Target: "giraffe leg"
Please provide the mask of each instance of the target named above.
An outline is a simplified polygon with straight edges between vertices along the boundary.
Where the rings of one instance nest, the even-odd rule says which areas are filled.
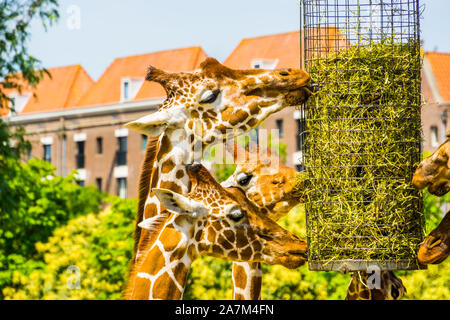
[[[258,262],[249,263],[243,262],[234,262],[232,275],[233,281],[233,300],[261,300],[261,293],[262,273],[261,264]]]

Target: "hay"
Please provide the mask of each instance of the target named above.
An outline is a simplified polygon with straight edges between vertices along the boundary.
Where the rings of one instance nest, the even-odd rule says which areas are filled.
[[[333,269],[337,267],[326,267],[330,262],[343,261],[382,261],[391,263],[389,268],[409,269],[417,267],[416,253],[424,235],[424,225],[421,196],[410,184],[413,172],[420,160],[420,72],[419,45],[414,43],[397,44],[387,39],[379,43],[366,46],[354,46],[310,59],[306,67],[319,89],[311,98],[306,109],[306,138],[304,161],[308,175],[307,188],[305,192],[310,269]]]

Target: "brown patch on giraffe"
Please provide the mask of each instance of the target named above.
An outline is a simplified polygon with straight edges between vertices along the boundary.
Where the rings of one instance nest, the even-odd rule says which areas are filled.
[[[199,112],[195,111],[197,110],[192,110],[191,113],[191,118],[197,119],[201,117],[200,116]]]
[[[242,257],[247,260],[248,259],[253,256],[253,251],[251,247],[252,246],[247,246],[245,249],[240,252],[241,256]]]
[[[154,246],[145,257],[145,259],[142,263],[142,268],[138,271],[147,273],[151,275],[155,275],[158,271],[158,269],[154,267],[157,266],[162,266],[165,264],[165,260],[163,255],[161,251],[158,247],[159,246]],[[150,262],[151,260],[151,263],[147,263]]]
[[[181,298],[182,293],[174,282],[170,277],[168,273],[167,272],[162,275],[156,279],[153,289],[153,298],[156,299],[166,299],[169,295],[173,299]]]
[[[261,291],[262,281],[262,277],[260,276],[257,276],[253,277],[252,281],[250,281],[250,291],[256,293],[256,292],[260,293]],[[259,297],[259,294],[258,295]]]
[[[181,240],[181,237],[180,232],[171,228],[166,228],[163,233],[164,241],[161,243],[163,243],[163,247],[166,252],[170,252],[174,250],[178,245]]]
[[[359,292],[359,296],[364,299],[369,299],[370,297],[370,293],[368,289],[364,289]]]
[[[237,112],[233,113],[231,117],[229,119],[229,123],[234,126],[234,125],[244,122],[249,116],[249,114],[244,110],[238,110]]]
[[[159,173],[157,168],[155,168],[157,167],[153,168],[152,173],[151,188],[157,187],[156,186],[159,181]]]
[[[167,189],[173,191],[173,192],[182,194],[182,188],[177,184],[171,181],[162,181],[160,184],[160,188]]]
[[[236,250],[232,250],[227,253],[229,254],[227,254],[230,259],[236,259],[238,258],[238,254]]]
[[[235,241],[235,237],[234,232],[233,232],[230,230],[225,230],[224,233],[224,235],[229,242],[234,243]]]
[[[133,300],[148,300],[148,294],[150,291],[151,285],[151,281],[148,279],[141,278],[136,276],[134,283],[134,287],[132,296],[130,298]]]
[[[234,300],[246,300],[244,296],[241,294],[235,293],[234,296]]]
[[[208,233],[207,237],[208,241],[213,242],[215,242],[216,236],[216,232],[213,228],[209,228],[207,231]]]
[[[216,128],[218,130],[222,133],[225,133],[229,127],[227,127],[227,126],[223,124],[219,124]]]
[[[146,219],[147,219],[154,216],[157,212],[157,205],[154,203],[148,203],[146,207],[145,205],[144,213],[143,217]]]
[[[192,130],[194,122],[191,120],[189,120],[188,124],[188,128]]]
[[[172,171],[175,166],[175,163],[171,160],[173,159],[169,159],[163,163],[161,168],[161,172],[164,174],[170,173]]]
[[[168,137],[165,135],[164,135],[159,146],[159,150],[157,155],[157,159],[158,163],[162,159],[169,153],[172,148],[172,146],[169,137]]]
[[[233,273],[235,281],[235,285],[236,287],[241,289],[245,289],[247,282],[247,276],[244,268],[240,265],[233,264]]]
[[[217,243],[218,242],[225,250],[229,250],[233,248],[233,246],[229,241],[225,239],[225,237],[221,235],[219,235]]]
[[[178,170],[176,173],[176,178],[179,179],[183,178],[185,175],[184,171],[182,170]]]
[[[260,111],[259,103],[257,102],[253,102],[255,103],[251,103],[248,107],[249,110],[251,115],[254,115],[259,113]]]
[[[179,284],[181,284],[185,283],[186,278],[188,271],[188,270],[184,264],[182,263],[180,263],[172,270],[175,277],[175,278]]]
[[[218,255],[223,255],[223,249],[219,246],[215,244],[212,247],[213,254],[214,253]]]
[[[236,233],[236,244],[238,248],[242,248],[248,244],[248,240],[246,235],[244,231],[245,230],[239,229]]]
[[[198,230],[196,234],[195,235],[195,240],[198,242],[200,242],[202,237],[202,230]]]
[[[257,252],[261,250],[262,248],[262,247],[261,243],[257,240],[253,241],[252,245],[255,252]]]

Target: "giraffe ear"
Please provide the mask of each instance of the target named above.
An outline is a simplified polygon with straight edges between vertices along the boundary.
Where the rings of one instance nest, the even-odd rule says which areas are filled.
[[[208,213],[208,209],[200,202],[192,200],[182,195],[166,189],[153,188],[152,191],[158,198],[167,211],[176,214],[183,215],[187,215],[193,218],[197,218]]]
[[[171,118],[171,112],[166,109],[160,109],[160,110],[131,122],[125,124],[125,127],[132,129],[146,135],[153,136],[157,136],[161,134],[163,130],[167,127],[168,122]]]

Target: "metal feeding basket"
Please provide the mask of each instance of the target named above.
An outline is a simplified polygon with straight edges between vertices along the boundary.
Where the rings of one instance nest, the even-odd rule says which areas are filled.
[[[415,169],[420,162],[421,146],[421,85],[420,74],[421,66],[419,24],[419,0],[303,0],[302,4],[304,32],[304,48],[305,68],[310,74],[316,88],[307,105],[300,109],[306,120],[306,129],[302,137],[305,141],[302,158],[308,176],[308,186],[305,191],[306,201],[307,233],[309,249],[309,269],[314,270],[365,271],[373,265],[383,270],[408,270],[422,268],[417,261],[417,250],[424,236],[424,221],[422,197],[410,184]]]

